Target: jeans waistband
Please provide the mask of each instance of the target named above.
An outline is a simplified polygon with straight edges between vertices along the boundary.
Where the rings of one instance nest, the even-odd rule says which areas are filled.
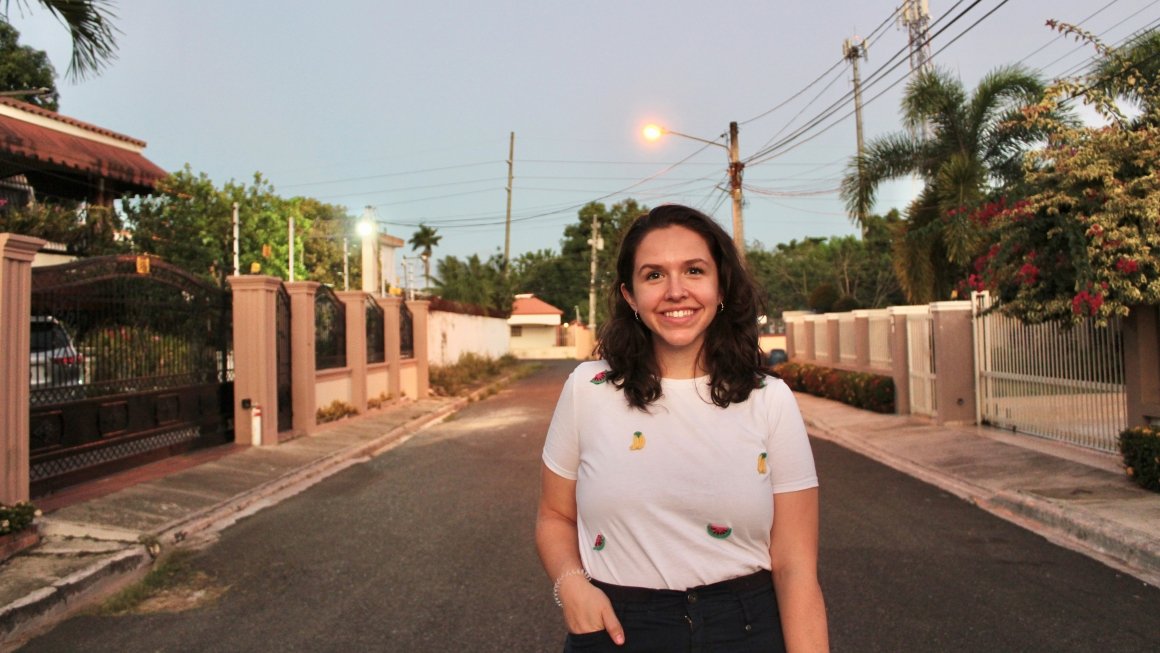
[[[765,587],[773,588],[771,571],[762,569],[751,574],[684,590],[654,589],[610,584],[593,579],[592,584],[602,590],[613,601],[629,603],[640,603],[679,597],[696,601],[695,597],[719,594],[744,592]]]

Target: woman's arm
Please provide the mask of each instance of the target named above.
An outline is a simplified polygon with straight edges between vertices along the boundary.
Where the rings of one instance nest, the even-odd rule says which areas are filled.
[[[558,581],[558,595],[563,605],[564,616],[569,633],[586,633],[606,630],[618,645],[624,642],[623,630],[607,597],[597,588],[589,583],[582,574],[563,575],[583,568],[579,554],[576,515],[575,481],[563,478],[542,464],[541,477],[541,492],[536,525],[536,539],[537,549],[546,572],[553,581]]]
[[[781,621],[788,653],[812,653],[829,651],[826,611],[817,573],[819,513],[818,508],[818,492],[817,487],[799,491],[774,494],[774,520],[771,532],[770,556]]]

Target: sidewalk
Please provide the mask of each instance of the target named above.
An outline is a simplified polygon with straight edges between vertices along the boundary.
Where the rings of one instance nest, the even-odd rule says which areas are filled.
[[[39,521],[42,543],[8,560],[0,569],[0,652],[145,576],[157,552],[181,544],[185,546],[210,537],[242,518],[285,499],[327,477],[404,442],[416,432],[458,410],[488,390],[484,387],[466,398],[436,398],[401,402],[366,416],[325,425],[315,434],[270,447],[221,446],[173,458],[94,482],[36,502],[46,513]]]
[[[278,502],[343,469],[400,444],[417,431],[448,416],[490,389],[485,387],[468,398],[431,399],[397,404],[376,414],[328,425],[314,435],[266,448],[231,446],[201,451],[93,483],[38,503],[48,510],[41,522],[42,544],[4,563],[0,580],[0,651],[145,575],[158,549],[209,539],[239,519]],[[796,395],[811,435],[834,442],[950,492],[986,510],[1155,585],[1160,586],[1160,495],[1140,489],[1127,479],[1115,458],[1000,430],[967,426],[936,426],[924,418],[876,414],[804,394]]]
[[[1061,545],[1093,558],[1160,588],[1160,495],[1143,489],[1128,480],[1117,457],[1006,430],[972,426],[937,426],[926,418],[878,414],[802,393],[795,393],[809,432],[931,484]]]

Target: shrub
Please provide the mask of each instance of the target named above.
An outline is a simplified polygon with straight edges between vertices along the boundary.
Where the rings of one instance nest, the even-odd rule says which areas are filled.
[[[432,366],[429,371],[429,386],[433,394],[440,396],[458,396],[472,386],[499,376],[517,363],[517,359],[508,354],[496,359],[469,352],[461,355],[456,364],[445,366]]]
[[[834,400],[859,408],[881,413],[895,413],[895,389],[892,377],[875,374],[842,370],[809,364],[787,362],[775,366],[772,371],[786,382],[791,389]]]
[[[40,516],[41,512],[28,502],[19,502],[13,505],[0,504],[0,535],[4,535],[19,532],[30,526],[36,517]]]
[[[321,424],[338,420],[348,416],[359,415],[358,410],[351,405],[339,400],[334,400],[330,405],[317,410],[316,415],[317,424]]]
[[[1133,427],[1122,432],[1119,437],[1119,444],[1126,473],[1136,483],[1146,489],[1160,493],[1160,431],[1149,427]]]

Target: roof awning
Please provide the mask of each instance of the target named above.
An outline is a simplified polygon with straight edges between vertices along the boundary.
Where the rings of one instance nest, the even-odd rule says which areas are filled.
[[[144,142],[30,105],[0,97],[0,178],[23,174],[38,192],[79,199],[116,196],[125,193],[139,194],[151,192],[157,181],[169,174],[143,156]]]

